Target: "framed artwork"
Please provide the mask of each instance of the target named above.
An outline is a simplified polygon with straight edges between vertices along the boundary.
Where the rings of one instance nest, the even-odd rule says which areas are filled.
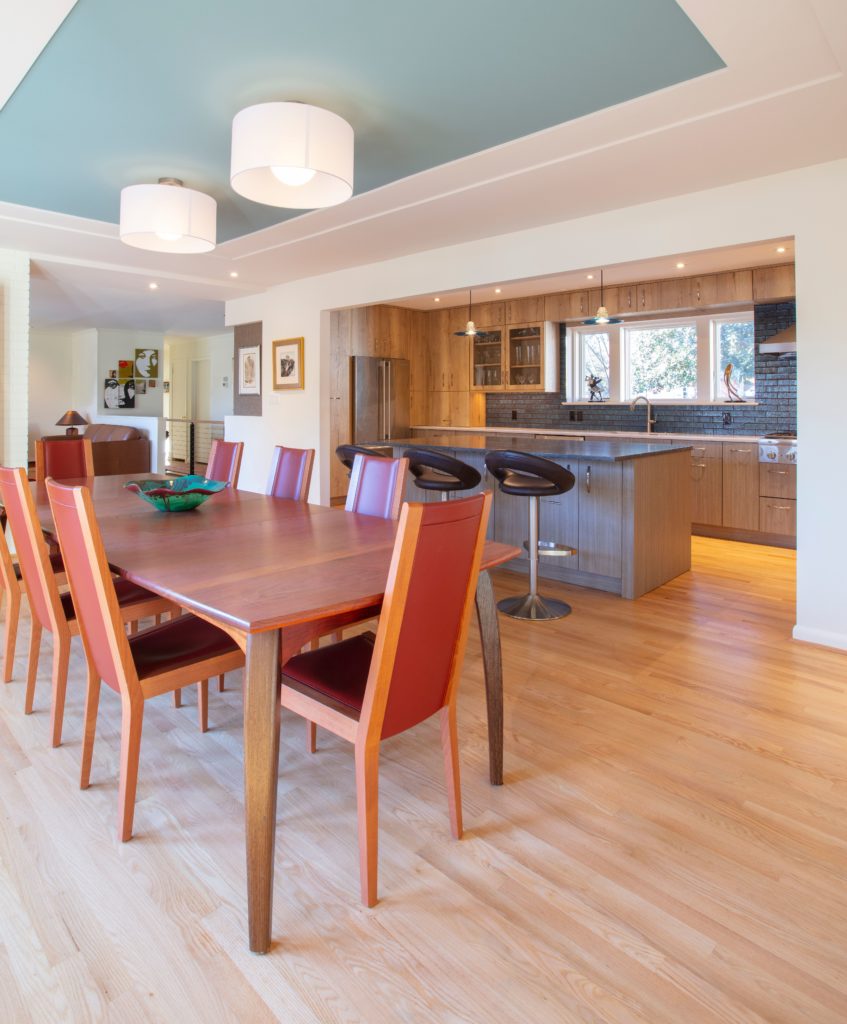
[[[134,378],[123,380],[110,377],[104,380],[104,409],[112,410],[135,409],[136,382]]]
[[[260,395],[260,346],[250,346],[238,349],[238,395]]]
[[[130,359],[118,360],[118,379],[128,379],[134,377],[134,361]]]
[[[273,341],[273,387],[274,391],[304,388],[304,337]]]
[[[135,391],[136,395],[147,395],[148,381],[144,379],[139,378],[135,380]],[[150,381],[151,385],[155,383],[155,381]]]
[[[134,372],[134,377],[146,379],[158,378],[159,374],[159,350],[151,348],[143,348],[141,349],[135,349]]]

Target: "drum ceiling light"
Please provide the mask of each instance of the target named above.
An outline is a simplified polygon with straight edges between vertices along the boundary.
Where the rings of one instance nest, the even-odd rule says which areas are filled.
[[[242,196],[267,205],[295,209],[309,209],[333,206],[348,200],[353,192],[353,163],[354,135],[352,127],[341,117],[325,109],[298,102],[270,102],[247,107],[233,118],[230,180],[233,189]]]
[[[184,187],[181,180],[174,178],[160,178],[157,184],[142,184],[125,187],[121,192],[120,213],[120,237],[123,242],[134,247],[157,252],[191,254],[209,252],[216,246],[216,201],[206,194]]]

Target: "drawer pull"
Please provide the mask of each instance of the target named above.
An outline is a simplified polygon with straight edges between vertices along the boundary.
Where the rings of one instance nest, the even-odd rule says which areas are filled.
[[[591,493],[591,468],[589,465],[586,470],[586,475],[585,479],[586,485],[586,489],[587,493]]]
[[[768,507],[774,510],[791,510],[791,506],[779,505],[769,505]]]
[[[702,462],[698,463],[693,463],[694,468],[707,468],[706,463]]]
[[[788,471],[776,470],[770,467],[769,472],[773,473],[777,475],[788,475],[787,472]]]
[[[752,449],[745,449],[731,448],[730,451],[734,453],[750,453]]]

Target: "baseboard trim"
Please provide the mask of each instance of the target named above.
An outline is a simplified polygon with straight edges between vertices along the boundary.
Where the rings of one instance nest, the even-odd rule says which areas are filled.
[[[795,625],[792,632],[793,639],[838,650],[847,651],[847,633],[839,633]]]

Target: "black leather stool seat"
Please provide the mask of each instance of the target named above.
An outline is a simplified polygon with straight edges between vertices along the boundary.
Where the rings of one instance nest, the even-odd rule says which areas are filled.
[[[484,459],[488,470],[498,481],[502,492],[518,496],[541,497],[561,494],[571,490],[575,483],[575,477],[568,469],[550,460],[527,453],[509,450],[488,452]]]
[[[465,490],[477,486],[481,480],[481,475],[475,468],[443,452],[421,448],[406,450],[405,454],[409,461],[409,469],[415,480],[416,486],[422,489],[443,492],[452,492]]]
[[[337,447],[335,453],[344,466],[349,470],[351,470],[357,454],[374,457],[385,457],[383,452],[370,449],[364,446],[351,444],[342,444]]]

